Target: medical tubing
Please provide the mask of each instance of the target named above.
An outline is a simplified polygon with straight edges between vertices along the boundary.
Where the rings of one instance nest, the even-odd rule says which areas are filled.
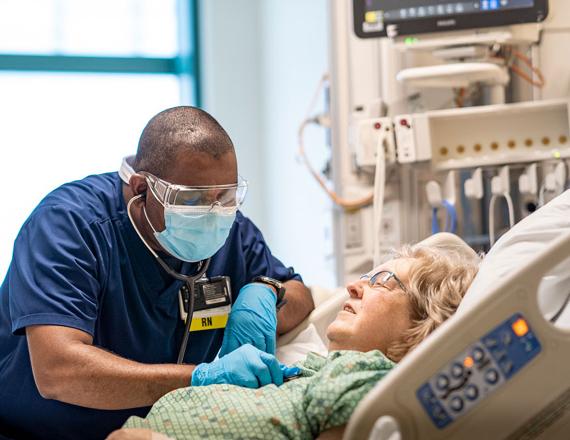
[[[494,223],[494,213],[495,203],[498,197],[497,195],[492,195],[492,196],[489,203],[489,239],[491,248],[493,246],[495,242]]]
[[[447,200],[443,199],[442,204],[446,211],[445,232],[455,233],[457,229],[457,212],[454,205]]]
[[[380,251],[381,247],[382,223],[384,200],[385,194],[386,172],[386,166],[384,144],[383,138],[379,136],[379,140],[376,151],[376,168],[375,173],[373,198],[374,196],[373,209],[374,232],[373,235],[373,259],[374,267],[380,264],[381,255]]]
[[[439,223],[437,218],[438,208],[434,207],[432,209],[432,223],[431,227],[432,231],[432,234],[435,234],[440,232],[440,228]]]
[[[442,200],[442,205],[446,212],[446,216],[444,230],[445,232],[456,233],[457,229],[457,212],[455,206],[446,199]],[[441,231],[439,223],[437,218],[438,208],[433,206],[432,211],[432,234],[438,233]]]
[[[544,75],[538,67],[534,66],[532,60],[521,52],[511,48],[511,50],[504,55],[500,55],[495,58],[497,60],[502,60],[507,68],[513,73],[536,88],[541,89],[545,86],[546,82]],[[530,74],[526,72],[516,64],[516,60],[520,61],[523,64],[530,70]]]
[[[570,302],[570,294],[568,294],[565,300],[558,310],[549,320],[551,323],[555,324],[563,313]]]
[[[339,206],[347,210],[356,210],[368,206],[372,203],[374,198],[373,193],[362,198],[356,199],[347,199],[340,196],[334,191],[329,188],[326,182],[320,174],[312,166],[305,152],[304,139],[304,133],[307,126],[311,123],[318,123],[317,118],[310,116],[315,106],[320,93],[324,85],[328,80],[328,73],[322,75],[308,108],[307,113],[298,130],[298,155],[313,177],[334,203]]]
[[[305,116],[305,120],[309,119],[312,112],[314,108],[315,107],[321,91],[325,84],[326,83],[327,83],[329,79],[329,75],[326,72],[322,74],[311,100]]]
[[[491,248],[495,243],[495,236],[494,213],[496,200],[500,197],[504,197],[507,204],[509,220],[509,228],[512,228],[514,225],[514,211],[513,202],[511,197],[509,193],[503,193],[501,194],[494,194],[491,198],[489,204],[489,238]]]
[[[517,50],[512,50],[512,56],[513,58],[510,62],[510,69],[517,75],[532,85],[538,88],[543,88],[546,82],[541,70],[533,65],[531,59]],[[515,58],[517,59],[527,66],[531,71],[533,75],[535,75],[538,80],[536,80],[524,71],[513,62]]]
[[[514,208],[512,198],[509,193],[506,193],[503,195],[507,203],[509,219],[509,228],[513,227],[515,223],[514,212]]]
[[[311,119],[305,119],[302,123],[299,129],[298,138],[298,142],[299,146],[298,153],[303,162],[317,182],[334,203],[348,210],[356,210],[370,205],[373,201],[373,193],[362,198],[356,199],[347,199],[340,196],[334,191],[330,189],[325,181],[320,174],[312,166],[305,152],[304,143],[304,131],[307,125],[314,121]]]
[[[540,187],[539,191],[538,200],[538,207],[540,207],[544,206],[545,202],[545,196],[546,188],[544,184]]]

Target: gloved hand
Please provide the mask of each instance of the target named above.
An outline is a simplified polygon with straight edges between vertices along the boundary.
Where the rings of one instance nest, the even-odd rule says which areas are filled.
[[[248,343],[265,352],[274,355],[276,347],[276,331],[277,327],[276,306],[277,298],[275,293],[269,286],[259,283],[253,283],[243,286],[232,308],[225,331],[220,353],[220,357],[232,352],[241,346]]]
[[[197,365],[193,372],[191,382],[191,386],[198,386],[216,384],[231,384],[249,388],[256,388],[273,383],[278,386],[282,385],[284,375],[287,371],[280,364],[274,356],[261,351],[249,344],[240,347],[236,350],[210,363],[204,363]]]
[[[298,367],[294,366],[289,366],[280,363],[280,367],[283,374],[284,379],[294,378],[300,375],[301,371],[302,370]]]

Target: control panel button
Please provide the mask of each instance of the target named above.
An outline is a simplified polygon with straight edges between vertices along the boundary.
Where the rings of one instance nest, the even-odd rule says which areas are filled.
[[[512,340],[512,335],[510,331],[508,330],[501,332],[501,341],[503,345],[507,346],[511,344]]]
[[[437,405],[439,406],[434,407],[433,412],[433,416],[437,419],[441,421],[444,421],[448,417],[444,410],[441,406]]]
[[[460,378],[462,377],[464,372],[464,368],[462,364],[460,363],[454,363],[451,368],[451,375],[455,378]]]
[[[476,385],[472,384],[471,384],[466,387],[464,392],[465,396],[467,399],[472,401],[476,399],[477,399],[478,395],[479,395],[479,391]]]
[[[493,367],[485,372],[485,381],[490,384],[494,384],[498,382],[499,376],[497,370],[496,371]]]
[[[493,350],[492,349],[492,353],[495,358],[495,359],[499,360],[499,361],[507,358],[508,356],[508,352],[502,349],[498,348]]]
[[[476,408],[480,400],[499,390],[540,353],[543,348],[541,342],[521,313],[516,313],[473,341],[454,356],[445,360],[436,371],[427,377],[425,382],[416,390],[417,399],[436,428],[441,429],[455,425],[472,409]],[[396,119],[395,130],[414,132],[399,124],[402,118],[413,123],[413,119],[406,115]]]
[[[513,363],[508,359],[502,359],[499,364],[500,366],[502,371],[507,375],[512,372],[512,371],[514,367]]]
[[[436,380],[436,387],[440,390],[446,390],[449,384],[449,379],[447,375],[443,374],[442,374],[438,376]]]
[[[479,363],[484,359],[485,355],[484,350],[479,347],[477,347],[473,350],[472,355],[472,356],[475,362]]]
[[[463,399],[459,396],[455,396],[450,400],[450,404],[449,405],[452,410],[456,412],[458,412],[462,410],[464,405]]]

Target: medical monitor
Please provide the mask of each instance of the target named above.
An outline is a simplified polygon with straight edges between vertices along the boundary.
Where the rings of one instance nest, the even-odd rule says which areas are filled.
[[[392,37],[456,30],[473,29],[543,21],[548,13],[548,0],[475,0],[467,1],[431,0],[353,0],[355,33],[361,38]]]

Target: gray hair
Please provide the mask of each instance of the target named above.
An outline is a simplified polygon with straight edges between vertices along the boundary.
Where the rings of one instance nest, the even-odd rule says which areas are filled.
[[[411,308],[410,312],[411,326],[388,350],[387,356],[396,362],[400,360],[446,320],[453,315],[478,271],[481,258],[475,254],[469,255],[454,247],[425,246],[418,244],[414,246],[404,246],[395,252],[394,258],[406,258],[414,260],[409,270],[408,281],[406,288],[410,301]]]

